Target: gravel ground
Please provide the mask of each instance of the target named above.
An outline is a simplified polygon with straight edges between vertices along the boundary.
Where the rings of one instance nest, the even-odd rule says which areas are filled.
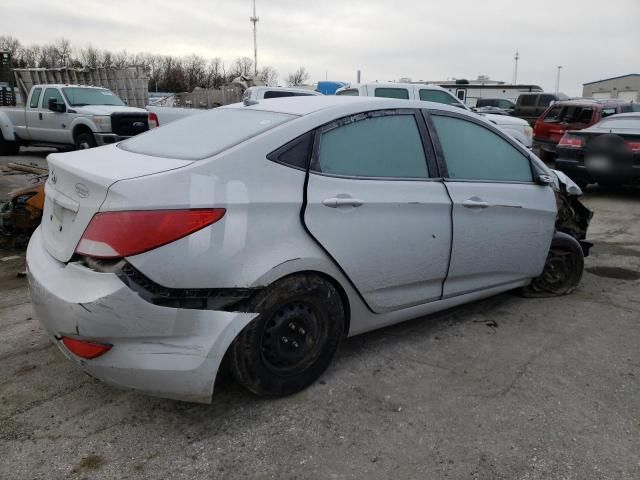
[[[589,190],[584,202],[597,213],[589,235],[595,243],[581,287],[571,296],[552,299],[524,299],[511,292],[431,317],[418,319],[347,340],[333,364],[320,381],[300,394],[277,400],[258,400],[228,380],[218,386],[212,405],[197,405],[152,398],[108,387],[84,375],[60,355],[32,316],[25,279],[16,277],[24,268],[23,252],[0,251],[0,415],[0,479],[226,478],[329,479],[622,479],[640,479],[640,190],[604,191],[596,187]],[[9,180],[0,178],[0,195],[7,192]]]

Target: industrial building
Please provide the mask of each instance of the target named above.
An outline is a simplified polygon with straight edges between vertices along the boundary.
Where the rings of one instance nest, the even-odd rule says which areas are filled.
[[[601,80],[590,82],[583,84],[583,97],[591,98],[604,99],[615,98],[623,100],[627,100],[636,102],[640,102],[640,73],[619,76]]]

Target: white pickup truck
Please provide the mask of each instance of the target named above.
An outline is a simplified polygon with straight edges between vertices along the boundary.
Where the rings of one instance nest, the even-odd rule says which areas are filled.
[[[0,156],[18,153],[20,145],[51,146],[61,148],[72,148],[83,149],[117,142],[153,128],[158,124],[156,116],[141,108],[128,107],[119,97],[106,88],[74,85],[48,84],[33,86],[24,107],[0,108]]]
[[[419,100],[446,104],[470,111],[470,109],[448,91],[441,87],[429,84],[395,83],[396,82],[380,83],[372,83],[348,85],[337,90],[335,95],[389,97],[393,98]],[[527,122],[521,119],[505,115],[489,114],[481,114],[486,120],[494,124],[528,148],[532,149],[533,130]]]

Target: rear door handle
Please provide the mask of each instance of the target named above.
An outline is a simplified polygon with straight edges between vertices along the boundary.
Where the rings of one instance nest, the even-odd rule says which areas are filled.
[[[42,120],[43,118],[41,111],[39,114],[39,120]]]
[[[333,208],[337,208],[343,206],[359,207],[363,204],[362,200],[356,198],[346,197],[348,198],[340,197],[332,197],[334,198],[329,198],[322,201],[323,205]]]
[[[467,208],[488,208],[489,204],[486,202],[481,200],[471,199],[467,199],[462,202],[462,205]]]

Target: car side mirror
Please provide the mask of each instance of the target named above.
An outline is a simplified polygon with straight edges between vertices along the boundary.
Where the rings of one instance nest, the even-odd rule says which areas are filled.
[[[552,176],[547,174],[538,174],[536,178],[536,183],[540,185],[546,186],[551,185],[554,183]]]
[[[62,113],[66,112],[66,105],[63,103],[57,103],[56,99],[50,98],[48,101],[48,109],[53,112]]]

